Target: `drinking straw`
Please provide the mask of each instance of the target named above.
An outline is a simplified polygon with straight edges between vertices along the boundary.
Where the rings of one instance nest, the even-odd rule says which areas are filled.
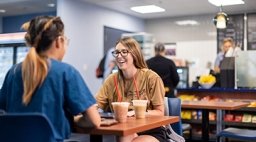
[[[134,76],[133,79],[134,85],[136,89],[136,95],[139,100],[140,100],[140,97],[137,85],[135,78]]]
[[[122,101],[122,97],[118,89],[118,84],[116,76],[114,78],[115,87],[117,92],[118,97],[117,101],[118,99],[118,102],[121,102]]]

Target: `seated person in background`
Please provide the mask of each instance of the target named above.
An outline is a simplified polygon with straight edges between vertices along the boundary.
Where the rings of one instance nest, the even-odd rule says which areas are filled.
[[[71,133],[71,130],[67,115],[72,115],[83,114],[83,120],[87,120],[86,126],[91,127],[96,127],[100,125],[100,117],[96,105],[96,101],[78,71],[73,67],[61,61],[64,55],[68,45],[68,39],[64,33],[64,25],[60,17],[39,16],[24,24],[23,24],[22,28],[26,31],[25,38],[27,45],[31,47],[26,57],[23,62],[15,65],[9,70],[5,78],[0,94],[0,109],[6,110],[6,113],[21,113],[32,112],[41,113],[48,117],[54,128],[56,135],[56,141],[62,141],[69,138]]]
[[[164,98],[165,92],[163,83],[160,77],[153,71],[148,69],[143,57],[140,46],[135,39],[129,37],[127,38],[123,38],[118,41],[114,51],[112,52],[117,64],[118,68],[118,72],[110,74],[96,95],[96,99],[98,103],[99,108],[105,111],[111,111],[111,103],[119,100],[131,103],[133,99],[140,99],[149,101],[148,106],[148,110],[147,115],[164,116]],[[124,137],[120,138],[119,141],[123,141],[154,142],[160,141],[161,142],[166,142],[166,132],[164,127],[160,127],[151,130],[140,133],[131,135]],[[131,115],[134,115],[134,111],[127,112]],[[118,98],[119,95],[122,98]]]
[[[179,82],[179,77],[175,63],[171,60],[165,57],[165,47],[163,43],[157,43],[155,46],[155,57],[153,57],[146,62],[149,68],[156,72],[162,79],[165,87],[165,92],[166,90],[165,96],[171,98],[175,97],[175,91],[174,91]]]

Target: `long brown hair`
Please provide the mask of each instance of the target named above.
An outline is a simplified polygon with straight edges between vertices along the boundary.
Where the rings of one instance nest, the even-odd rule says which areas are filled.
[[[127,47],[127,48],[131,54],[133,58],[135,67],[140,69],[145,68],[147,68],[147,65],[144,59],[143,55],[141,51],[141,48],[139,44],[136,40],[131,37],[125,37],[118,40],[117,44],[120,43],[124,46]]]
[[[35,18],[30,21],[23,24],[22,27],[27,33],[25,34],[25,38],[27,45],[31,47],[26,57],[22,63],[22,71],[23,87],[24,91],[22,100],[23,104],[27,105],[30,101],[35,90],[42,84],[46,77],[48,73],[48,67],[47,56],[46,58],[43,54],[43,52],[49,49],[52,43],[58,36],[63,35],[64,28],[64,24],[63,23],[59,17],[45,16],[40,16]]]

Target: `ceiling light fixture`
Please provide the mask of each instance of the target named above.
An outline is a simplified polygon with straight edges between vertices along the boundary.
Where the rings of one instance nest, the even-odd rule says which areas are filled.
[[[228,18],[227,14],[223,12],[222,11],[222,6],[220,6],[220,12],[218,13],[217,14],[214,18],[213,20],[216,27],[216,28],[221,29],[225,29],[227,27],[227,23],[229,19]]]
[[[183,26],[191,25],[192,26],[199,25],[199,23],[197,21],[193,20],[181,20],[183,21],[178,21],[174,22],[178,25]]]
[[[244,1],[242,0],[209,0],[207,1],[216,6],[224,6],[233,5],[244,4]]]
[[[46,5],[49,7],[55,7],[55,4],[54,3],[50,3]]]
[[[130,9],[136,12],[144,14],[146,13],[150,13],[163,12],[166,10],[162,8],[155,5],[147,5],[145,6],[139,6],[131,7]]]
[[[7,10],[1,9],[0,8],[0,13],[5,13],[6,11]]]

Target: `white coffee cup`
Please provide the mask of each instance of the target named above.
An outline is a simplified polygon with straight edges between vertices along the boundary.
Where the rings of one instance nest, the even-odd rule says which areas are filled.
[[[113,109],[114,113],[114,117],[118,122],[122,123],[127,121],[127,116],[128,108],[130,103],[126,102],[112,102]]]
[[[147,102],[149,101],[146,100],[134,100],[132,101],[135,114],[136,119],[138,119],[145,118],[147,106]]]

